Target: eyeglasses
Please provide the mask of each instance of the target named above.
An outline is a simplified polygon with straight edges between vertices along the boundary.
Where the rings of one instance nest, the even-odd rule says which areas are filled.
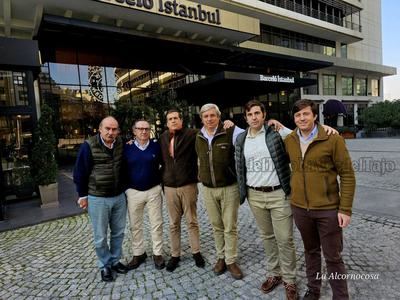
[[[141,131],[149,132],[150,130],[150,128],[147,128],[135,127],[136,130]]]

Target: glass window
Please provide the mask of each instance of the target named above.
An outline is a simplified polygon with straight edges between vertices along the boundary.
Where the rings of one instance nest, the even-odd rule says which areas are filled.
[[[99,66],[79,65],[78,68],[79,68],[80,84],[83,85],[87,86],[91,86],[95,88],[101,88],[105,86],[105,72],[104,68]]]
[[[0,145],[2,169],[4,173],[5,185],[6,189],[16,185],[20,185],[27,182],[31,182],[29,167],[29,158],[28,160],[29,146],[32,141],[32,134],[31,130],[33,127],[32,120],[30,115],[13,115],[11,116],[0,116]]]
[[[341,44],[341,57],[343,58],[347,58],[347,44]]]
[[[336,76],[334,75],[323,75],[323,95],[336,95]]]
[[[348,103],[344,103],[344,105],[346,109],[347,114],[345,115],[344,122],[344,126],[354,126],[354,104]]]
[[[331,56],[335,56],[336,54],[336,49],[332,47],[328,46],[323,46],[323,54],[326,55]]]
[[[362,103],[358,103],[358,108],[357,113],[358,111],[358,116],[360,116],[363,112],[368,106],[368,104]],[[358,125],[362,126],[364,125],[361,119],[359,117],[358,122]]]
[[[365,78],[356,78],[355,81],[355,94],[358,96],[366,96],[367,94],[367,79]]]
[[[371,82],[371,95],[374,96],[379,96],[379,80],[377,79],[372,79]]]
[[[5,71],[0,70],[0,106],[24,106],[28,105],[28,98],[27,87],[26,76],[25,72],[21,72]]]
[[[105,67],[106,83],[107,86],[117,86],[117,82],[119,78],[117,74],[117,72],[118,68]],[[123,69],[127,71],[129,70],[127,69]],[[119,70],[121,70],[120,68]]]
[[[49,63],[49,67],[50,75],[51,79],[54,80],[55,83],[60,84],[72,84],[79,85],[80,83],[79,78],[78,67],[77,65],[67,64],[53,63]]]
[[[316,84],[314,85],[303,87],[303,94],[306,95],[318,95],[318,74],[316,73],[303,73],[303,78],[313,79],[316,80]]]
[[[342,79],[342,95],[347,96],[352,96],[353,94],[353,78],[351,77],[347,77],[343,76]]]

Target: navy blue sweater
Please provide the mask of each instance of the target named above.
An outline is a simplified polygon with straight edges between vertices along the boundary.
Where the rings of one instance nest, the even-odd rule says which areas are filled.
[[[93,163],[91,151],[89,144],[85,141],[80,147],[75,165],[73,173],[73,180],[76,186],[79,197],[83,197],[88,196],[88,185],[89,177],[92,171],[93,167]]]
[[[148,146],[144,151],[140,149],[133,143],[124,145],[123,162],[124,173],[128,176],[125,178],[127,187],[142,191],[147,190],[161,183],[161,173],[160,169],[161,161],[161,149],[158,142],[151,140]]]

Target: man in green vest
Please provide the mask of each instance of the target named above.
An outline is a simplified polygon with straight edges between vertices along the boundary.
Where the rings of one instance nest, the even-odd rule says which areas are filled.
[[[204,126],[199,132],[196,137],[196,151],[200,162],[199,169],[199,178],[203,186],[203,195],[207,212],[213,229],[218,260],[214,267],[214,273],[219,275],[228,270],[235,279],[241,279],[243,274],[236,261],[237,257],[237,227],[238,209],[240,204],[238,187],[236,179],[234,156],[234,145],[237,135],[244,131],[236,126],[226,129],[224,129],[220,119],[221,115],[219,108],[214,104],[206,104],[201,107],[200,114],[201,119]]]
[[[101,271],[101,277],[103,281],[108,282],[115,280],[115,273],[127,273],[128,268],[119,261],[122,255],[122,245],[126,222],[126,213],[127,209],[126,200],[121,182],[121,174],[120,176],[123,148],[123,143],[120,137],[118,137],[119,131],[118,123],[114,118],[109,116],[103,119],[99,126],[99,134],[88,139],[81,145],[74,170],[74,180],[79,196],[78,203],[82,209],[88,209],[88,213],[92,223],[95,248],[98,259],[98,264]],[[109,245],[108,246],[107,235],[108,228],[111,228]]]

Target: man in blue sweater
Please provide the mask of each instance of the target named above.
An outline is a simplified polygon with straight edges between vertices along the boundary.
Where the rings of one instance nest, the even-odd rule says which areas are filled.
[[[113,117],[106,117],[101,122],[99,126],[99,134],[90,138],[83,143],[79,151],[73,175],[79,197],[78,202],[81,208],[88,209],[88,213],[92,223],[93,229],[95,248],[98,259],[98,264],[101,270],[101,277],[103,281],[107,282],[115,280],[115,272],[120,273],[127,273],[128,268],[118,261],[122,255],[122,245],[126,222],[126,201],[121,182],[121,169],[123,145],[121,138],[117,136],[119,132],[118,123]],[[107,242],[107,233],[109,227],[111,231],[109,246]]]
[[[161,164],[161,152],[160,145],[155,141],[150,139],[150,134],[151,128],[149,122],[145,120],[138,120],[132,128],[135,138],[133,143],[129,143],[124,146],[123,164],[126,169],[128,190],[127,188],[126,193],[128,204],[128,210],[131,228],[131,238],[132,242],[133,258],[128,264],[128,268],[135,269],[141,265],[145,260],[147,256],[145,249],[143,235],[143,215],[145,206],[147,206],[151,230],[151,234],[153,250],[153,258],[156,269],[164,269],[165,263],[162,254],[163,241],[162,238],[163,229],[162,204],[161,174],[160,170]]]

